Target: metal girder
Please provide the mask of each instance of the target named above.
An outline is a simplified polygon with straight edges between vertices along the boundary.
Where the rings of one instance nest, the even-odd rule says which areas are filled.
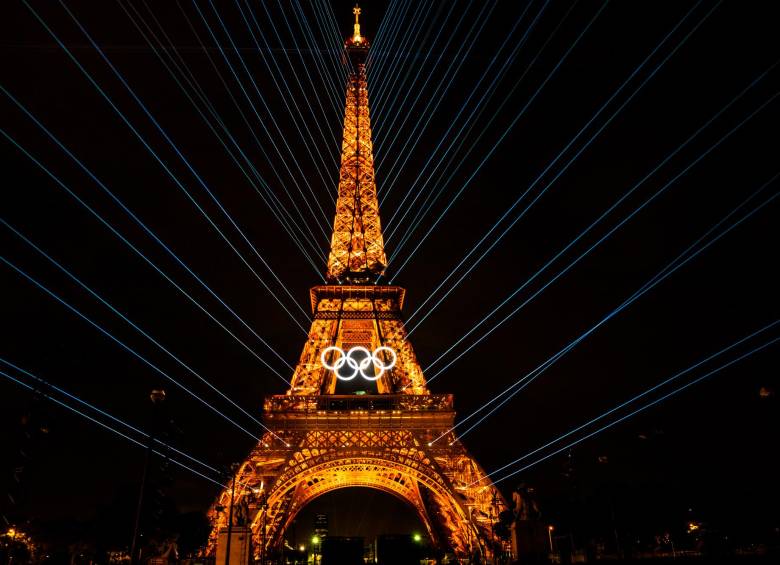
[[[341,162],[335,220],[327,271],[327,279],[331,282],[348,281],[369,282],[383,272],[387,263],[384,248],[374,174],[374,167],[365,65],[359,64],[357,71],[350,76],[347,89]]]

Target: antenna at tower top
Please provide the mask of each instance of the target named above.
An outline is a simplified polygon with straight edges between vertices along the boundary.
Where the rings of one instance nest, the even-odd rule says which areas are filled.
[[[352,11],[355,16],[353,31],[353,35],[346,38],[344,45],[350,60],[354,66],[364,64],[370,44],[367,38],[361,34],[361,28],[359,18],[362,11],[358,4],[355,5]]]
[[[356,3],[355,7],[352,10],[355,16],[354,30],[353,34],[353,38],[352,38],[355,43],[361,43],[362,39],[361,35],[360,30],[359,16],[361,12],[360,6]]]

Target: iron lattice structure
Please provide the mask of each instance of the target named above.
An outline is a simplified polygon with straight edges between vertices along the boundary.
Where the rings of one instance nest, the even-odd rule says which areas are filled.
[[[423,522],[433,543],[463,558],[478,550],[490,561],[497,548],[505,546],[492,535],[498,514],[508,507],[498,490],[486,480],[476,483],[485,473],[450,430],[455,418],[452,395],[431,394],[406,333],[401,315],[405,293],[401,287],[374,284],[386,264],[374,178],[369,115],[364,63],[369,42],[360,35],[357,21],[355,33],[345,44],[354,69],[348,81],[338,201],[327,274],[329,283],[311,289],[312,325],[287,393],[265,398],[263,420],[276,436],[267,432],[238,470],[234,504],[246,503],[257,553],[281,546],[286,527],[306,504],[321,494],[340,488],[362,486],[383,490],[409,503]],[[376,379],[374,394],[350,395],[337,394],[337,375],[322,365],[323,351],[333,345],[345,351],[358,346],[372,351],[381,346],[392,348],[397,356],[395,366]],[[227,511],[232,493],[225,489],[210,510],[213,528],[208,550],[214,551],[218,532],[227,525]]]
[[[346,280],[365,280],[366,275],[374,276],[382,273],[387,263],[385,254],[379,214],[374,168],[365,66],[362,62],[356,62],[357,71],[350,75],[347,89],[341,161],[336,211],[326,278],[331,282]],[[368,43],[362,37],[360,43]]]

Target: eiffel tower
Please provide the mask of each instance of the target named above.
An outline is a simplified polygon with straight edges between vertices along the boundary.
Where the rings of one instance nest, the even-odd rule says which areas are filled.
[[[473,484],[485,474],[452,432],[430,444],[454,425],[453,395],[431,394],[406,333],[401,314],[406,290],[398,286],[376,284],[386,265],[375,181],[365,64],[370,42],[360,34],[359,7],[355,7],[354,35],[346,40],[345,48],[353,70],[348,78],[338,196],[325,284],[310,289],[313,323],[287,393],[264,399],[264,422],[270,429],[237,470],[234,489],[224,489],[208,513],[213,526],[208,548],[213,553],[224,540],[232,494],[234,507],[243,504],[247,534],[251,536],[256,556],[269,554],[284,544],[284,533],[300,510],[323,493],[346,487],[369,487],[390,493],[408,503],[420,517],[434,546],[464,559],[478,551],[485,562],[493,562],[495,551],[506,548],[492,533],[499,513],[508,508],[502,496],[488,481]]]

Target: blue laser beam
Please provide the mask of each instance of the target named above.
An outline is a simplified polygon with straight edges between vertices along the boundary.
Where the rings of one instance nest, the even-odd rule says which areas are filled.
[[[374,75],[380,78],[371,84],[372,92],[379,94],[386,86],[387,82],[392,75],[392,71],[397,67],[398,61],[402,54],[402,50],[401,46],[406,44],[405,38],[408,38],[408,32],[403,34],[401,33],[404,28],[404,19],[410,8],[411,3],[405,3],[403,14],[399,17],[396,29],[394,33],[394,39],[395,43],[392,51],[392,55],[382,59]],[[381,107],[374,103],[375,112],[381,111]],[[417,8],[414,14],[418,14],[422,3],[418,3]],[[400,35],[403,37],[399,42],[396,38]]]
[[[326,87],[326,91],[337,116],[341,117],[341,105],[339,101],[342,94],[338,84],[346,84],[346,73],[342,74],[341,65],[336,54],[339,50],[340,38],[331,38],[335,47],[325,49],[325,53],[335,55],[335,62],[328,63],[324,54],[319,50],[317,51],[318,57],[314,59],[315,65]],[[311,47],[314,43],[314,32],[300,2],[292,3],[293,9],[302,31],[302,35],[307,46]],[[327,28],[321,23],[321,10],[316,3],[311,3],[312,10],[326,45],[329,41],[326,34]],[[335,68],[335,78],[333,72]]]
[[[44,386],[46,388],[56,391],[66,397],[77,402],[82,405],[139,434],[148,440],[151,440],[163,447],[172,451],[209,470],[221,475],[221,471],[175,447],[153,437],[149,434],[127,422],[109,413],[71,393],[53,384],[6,359],[0,357],[0,362],[20,372]],[[9,376],[1,371],[5,376]]]
[[[446,150],[438,160],[434,169],[428,176],[422,187],[415,192],[419,194],[426,192],[426,198],[421,206],[413,206],[416,210],[413,218],[405,229],[404,234],[389,259],[390,263],[394,262],[427,215],[455,177],[462,163],[466,162],[465,158],[456,162],[457,155],[486,110],[488,105],[480,101],[463,124],[458,132],[453,138]],[[575,0],[569,7],[520,76],[499,108],[493,115],[466,153],[466,157],[475,149],[477,144],[508,101],[514,91],[523,81],[579,2]],[[483,100],[489,100],[498,88],[498,81],[502,75],[509,71],[507,63],[496,75],[490,87],[483,92]],[[437,182],[438,190],[424,190],[433,180],[437,170],[447,159],[447,164],[441,173]],[[447,179],[442,181],[447,167],[457,163]],[[393,230],[393,236],[401,226],[399,221]],[[400,176],[401,171],[399,168],[393,181],[394,183]],[[523,40],[516,45],[515,50],[519,49],[522,45]],[[410,185],[406,195],[410,194],[413,189]],[[426,161],[425,168],[429,165],[430,161]],[[440,143],[444,141],[446,137],[442,137]],[[420,174],[415,182],[419,181]]]
[[[397,0],[392,0],[384,12],[374,37],[373,46],[378,47],[382,45],[383,38],[386,32],[388,23],[391,19],[393,14],[395,11],[398,4]],[[373,57],[373,52],[370,51],[366,60],[366,70],[368,71],[372,65]]]
[[[735,227],[754,213],[777,197],[777,192],[773,196],[730,227],[681,263],[673,268],[669,265],[646,284],[638,291],[596,325],[584,333],[567,347],[565,351],[559,352],[551,363],[546,363],[544,367],[528,378],[524,377],[515,383],[513,387],[522,383],[522,386],[511,392],[510,396],[470,427],[462,435],[470,431],[504,404],[512,397],[526,387],[551,365],[572,349],[602,325],[674,272]],[[490,404],[505,393],[501,393],[487,404]],[[690,248],[678,257],[675,261],[687,252]]]
[[[323,106],[319,88],[314,84],[309,71],[309,67],[305,62],[303,58],[303,54],[300,49],[296,49],[303,65],[301,65],[311,88],[309,92],[303,88],[290,58],[286,50],[284,53],[285,58],[290,68],[291,73],[295,79],[298,86],[299,93],[313,93],[322,114],[322,119],[318,119],[313,107],[307,96],[304,96],[311,115],[318,130],[324,141],[327,137],[322,127],[323,123],[327,126],[328,133],[333,141],[331,157],[335,160],[338,156],[339,141],[337,133],[333,131],[332,125],[332,121],[328,119],[328,115]],[[270,45],[251,6],[249,0],[244,0],[244,4],[258,31],[258,35],[262,38],[266,48],[270,49]],[[297,107],[296,96],[294,96],[281,68],[274,57],[265,57],[264,55],[263,59],[268,67],[268,59],[270,59],[285,84],[289,96],[293,103]],[[271,26],[281,46],[282,40],[277,31],[275,26]],[[305,119],[299,110],[298,112],[308,132],[309,129]],[[236,4],[241,12],[242,16],[246,20],[238,0],[235,0]],[[319,145],[314,139],[311,133],[308,134],[315,145]],[[261,4],[267,13],[268,14],[265,4]]]
[[[104,428],[145,449],[149,448],[148,446],[134,438],[83,412],[67,404],[60,400],[47,395],[28,384],[0,370],[0,375],[13,382],[27,389],[43,396],[52,402],[63,407]],[[226,485],[183,463],[175,459],[171,458],[166,454],[155,449],[151,449],[154,454],[168,460],[200,477],[221,487],[226,488]]]
[[[390,257],[390,262],[394,261],[425,217],[447,188],[455,175],[451,173],[446,181],[442,182],[447,167],[452,165],[461,149],[486,110],[489,101],[497,91],[500,82],[508,72],[549,2],[546,1],[522,36],[515,44],[513,51],[505,58],[502,67],[496,72],[490,73],[488,68],[484,73],[468,98],[461,106],[457,116],[450,124],[446,133],[442,136],[431,156],[435,155],[445,141],[450,141],[446,149],[436,161],[436,165],[428,175],[422,186],[415,190],[423,174],[433,162],[433,158],[427,160],[415,180],[406,191],[402,202],[406,200],[410,194],[415,193],[414,203],[421,193],[427,193],[421,206],[411,205],[407,208],[415,208],[415,213],[404,233]],[[580,0],[574,0],[553,29],[516,82],[515,87],[522,82],[578,4]],[[483,91],[480,100],[476,103],[456,134],[450,137],[449,133],[471,98],[479,90]],[[437,190],[425,190],[446,160],[447,164],[440,174]],[[489,68],[495,63],[498,55],[515,32],[514,27],[491,61]],[[406,211],[386,239],[386,244],[402,226]],[[491,83],[487,88],[479,89],[481,82],[489,74],[493,76]],[[399,179],[403,170],[402,166],[395,173],[390,185],[391,189]],[[515,24],[516,28],[522,20],[525,10]],[[472,149],[480,139],[479,137],[472,144]],[[456,165],[454,173],[459,169],[461,165]],[[514,90],[513,86],[505,102]],[[494,116],[500,112],[501,106]]]
[[[387,77],[379,71],[385,66],[388,58],[389,47],[394,44],[396,38],[401,24],[402,18],[408,9],[409,2],[406,0],[394,1],[393,6],[398,8],[393,10],[391,17],[388,21],[386,30],[379,41],[375,42],[369,53],[366,66],[367,72],[375,67],[377,68],[368,75],[369,81],[369,86],[373,89],[376,84],[376,80],[380,80]],[[380,57],[375,65],[374,63],[374,57]],[[377,75],[380,79],[372,79]],[[387,44],[388,48],[383,47]]]
[[[428,382],[433,380],[479,343],[491,334],[545,290],[553,283],[571,269],[582,259],[610,237],[627,222],[665,191],[670,186],[680,178],[755,115],[778,96],[775,95],[704,152],[674,177],[660,188],[581,254],[577,257],[545,284],[503,318],[477,340],[468,347],[430,378]],[[776,180],[776,174],[742,203],[705,235],[709,235],[711,231],[720,225],[770,184]],[[529,280],[520,287],[527,286]],[[464,341],[461,337],[458,342]]]
[[[306,182],[306,176],[295,157],[294,153],[287,142],[286,137],[277,122],[266,100],[256,82],[253,75],[240,55],[237,58],[255,93],[257,98],[261,103],[276,131],[276,136],[272,135],[265,124],[266,120],[259,113],[251,97],[217,37],[212,27],[195,0],[193,4],[209,34],[217,46],[218,50],[253,112],[263,128],[272,144],[277,151],[294,183],[316,223],[327,241],[328,234],[311,205],[310,200],[304,194],[298,182],[298,178],[294,175],[277,144],[276,137],[280,139],[288,152],[295,167],[309,190],[310,194],[326,226],[328,220],[310,184]],[[239,52],[234,42],[219,14],[212,6],[214,12],[233,49]]]
[[[415,97],[408,107],[415,108],[423,93],[425,93],[426,104],[420,115],[426,116],[426,121],[415,121],[410,134],[404,136],[406,140],[400,151],[396,152],[396,157],[391,166],[391,170],[402,156],[408,149],[408,145],[411,139],[415,140],[414,148],[443,100],[444,96],[477,42],[472,39],[481,33],[494,9],[496,4],[489,5],[485,2],[468,30],[464,40],[459,43],[457,50],[446,70],[441,76],[433,92],[429,92],[428,84],[434,72],[429,73],[424,83],[416,92]],[[400,132],[408,121],[412,112],[403,112],[403,118],[399,126],[395,127],[395,121],[400,114],[397,109],[393,121],[388,127],[388,131],[393,131],[394,135],[385,144],[385,138],[380,139],[377,145],[377,152],[381,155],[382,148],[386,147],[385,154],[389,155],[393,154],[392,149],[396,144]],[[434,65],[438,66],[468,12],[464,10],[459,19]],[[377,173],[383,170],[384,158],[380,158],[377,164]],[[431,54],[429,49],[426,58]],[[421,126],[420,134],[416,133]]]
[[[80,22],[62,0],[59,2],[102,59],[117,77],[139,106],[180,158],[238,233],[266,268],[308,321],[308,315],[274,271],[259,252],[194,168],[130,86],[124,77],[111,62]],[[147,143],[143,143],[150,151],[165,169],[180,188],[222,238],[258,280],[303,332],[308,333],[277,295],[257,273],[240,252],[225,235],[173,174],[162,162]],[[140,135],[135,129],[131,128],[136,135],[140,140]],[[79,64],[78,66],[86,75],[86,70]],[[45,26],[48,32],[54,36],[50,28]],[[74,57],[68,52],[69,57],[76,62]],[[101,94],[107,99],[105,93],[101,89]],[[58,40],[63,49],[68,49]],[[129,125],[129,121],[123,117],[124,121]],[[112,103],[112,108],[118,110]]]
[[[330,185],[326,178],[327,172],[323,174],[323,167],[328,170],[329,166],[325,161],[320,145],[315,139],[301,109],[296,99],[300,98],[305,101],[314,122],[320,129],[320,134],[325,138],[319,123],[327,120],[319,120],[315,114],[312,106],[305,96],[295,96],[285,76],[274,57],[267,57],[260,45],[258,36],[262,39],[267,48],[270,48],[268,42],[249,4],[245,1],[248,10],[258,30],[256,34],[239,1],[233,0],[249,32],[274,83],[302,143],[308,152],[315,169],[323,184],[327,196],[335,203]],[[285,50],[283,54],[292,72],[290,73],[296,82],[300,93],[306,92],[297,75],[288,54]],[[278,42],[282,44],[281,38],[275,25],[271,25]],[[260,3],[270,20],[271,16],[265,4]],[[284,90],[277,79],[276,74],[282,79],[285,88]],[[217,13],[214,3],[210,0],[213,12]],[[283,16],[287,22],[286,14],[282,11]],[[313,145],[314,151],[309,148]],[[290,107],[290,101],[294,109]],[[299,124],[299,120],[302,124],[303,128]],[[315,155],[319,158],[315,160]]]
[[[570,443],[537,460],[494,481],[494,485],[499,483],[572,447],[618,424],[651,407],[656,405],[715,374],[780,341],[780,336],[765,343],[729,362],[717,368],[710,371],[688,383],[679,387],[659,398],[631,412],[612,422],[603,426],[581,438]]]
[[[41,162],[1,128],[0,133],[15,146],[83,207],[88,211],[159,274],[191,302],[270,370],[286,383],[290,384],[277,370],[261,357],[197,301],[160,268],[73,191]],[[265,345],[291,369],[292,367],[246,323],[247,328]],[[240,321],[244,321],[236,314],[214,292],[213,296],[230,312]],[[180,264],[186,269],[208,290],[211,289],[203,282],[181,262]],[[151,230],[147,232],[154,238],[154,234]],[[117,198],[116,203],[122,203]],[[162,244],[161,240],[155,240]],[[177,259],[176,255],[171,256]]]
[[[415,60],[412,64],[406,64],[407,69],[397,87],[396,82],[401,76],[402,72],[393,73],[394,77],[387,87],[388,97],[386,106],[381,101],[376,101],[377,107],[382,109],[377,114],[376,136],[379,142],[378,147],[382,144],[382,131],[394,131],[394,125],[402,111],[411,112],[414,106],[405,104],[413,91],[419,93],[426,88],[429,81],[437,68],[437,64],[441,61],[448,45],[448,41],[438,59],[433,63],[423,84],[420,86],[420,76],[432,53],[455,8],[455,3],[451,3],[449,9],[441,22],[436,22],[444,5],[440,5],[425,33],[424,37],[420,41],[415,37],[412,44],[425,53],[422,61]],[[456,32],[463,18],[451,31],[450,41]],[[433,29],[437,30],[434,38],[425,46]],[[416,72],[411,82],[407,85],[410,76],[416,68]],[[423,26],[417,26],[418,35],[422,30]],[[390,100],[389,92],[397,92]],[[404,92],[403,99],[398,92]],[[415,102],[419,99],[419,95],[415,98]]]
[[[673,260],[622,303],[589,329],[584,332],[567,346],[524,377],[521,378],[473,412],[449,430],[445,434],[459,427],[472,417],[503,396],[509,394],[504,400],[468,428],[461,436],[472,430],[483,421],[507,402],[516,394],[526,387],[544,371],[556,361],[646,293],[708,248],[713,244],[774,200],[780,193],[778,191],[733,223],[720,233],[686,257],[684,256],[707,237],[706,233]],[[435,438],[434,442],[439,440],[444,435]],[[717,228],[713,227],[707,234]]]
[[[450,273],[431,295],[432,296],[481,245],[536,185],[587,129],[600,115],[631,80],[693,12],[701,1],[699,0],[683,17],[607,100],[520,196]],[[640,91],[644,85],[648,82],[706,20],[720,4],[720,0],[699,21],[662,60],[599,128],[542,190],[536,195],[530,203],[485,250],[467,272],[473,269],[501,240],[506,234],[545,193],[552,185],[574,162]],[[396,277],[453,204],[453,198],[396,273]],[[494,145],[475,171],[457,193],[456,200],[498,146]],[[508,127],[511,129],[533,99],[533,97]],[[497,141],[498,145],[509,132],[508,128]],[[413,316],[420,312],[419,307],[413,314]],[[542,85],[551,77],[551,73]],[[458,280],[463,281],[464,275]],[[538,89],[534,95],[538,94]]]
[[[313,4],[315,16],[322,31],[322,35],[326,39],[326,31],[330,34],[333,48],[328,50],[333,56],[333,67],[338,77],[344,82],[349,74],[345,66],[352,65],[348,58],[340,57],[343,53],[342,42],[342,38],[335,20],[330,3],[320,3],[315,1]],[[326,11],[330,9],[330,18]]]
[[[325,84],[331,87],[331,95],[338,100],[338,89],[337,84],[346,80],[347,71],[344,66],[344,61],[339,60],[341,38],[338,33],[333,30],[329,24],[323,8],[318,2],[309,2],[314,21],[314,25],[310,25],[304,11],[302,3],[299,1],[292,4],[294,12],[300,11],[304,21],[298,21],[313,44],[316,36],[314,29],[318,31],[324,46],[320,54],[321,64],[328,82]],[[279,7],[284,11],[284,4],[279,0]]]
[[[237,111],[263,157],[278,181],[278,185],[284,192],[292,206],[300,218],[302,227],[308,232],[309,236],[305,237],[317,255],[321,257],[323,261],[327,261],[325,254],[316,244],[317,238],[306,220],[306,217],[298,205],[297,200],[290,192],[287,187],[288,182],[284,180],[275,165],[275,159],[271,158],[263,145],[245,113],[219,69],[210,52],[201,38],[187,13],[180,4],[176,3],[190,30],[206,56],[215,73]],[[273,191],[269,190],[269,194],[278,201]],[[277,149],[277,153],[281,158],[281,154]],[[278,205],[283,206],[280,201]],[[295,178],[292,183],[295,184]]]
[[[373,64],[373,57],[380,55],[384,55],[389,51],[389,47],[395,44],[403,19],[409,8],[409,0],[394,0],[392,4],[392,9],[386,13],[385,17],[388,18],[386,28],[383,32],[381,38],[378,37],[373,46],[379,48],[381,45],[382,49],[372,49],[368,56],[375,70],[374,76],[384,77],[386,73],[380,73],[386,63],[385,57]],[[387,44],[388,48],[383,47]]]
[[[100,295],[64,266],[9,223],[0,217],[0,223],[40,254],[78,285],[151,342],[190,373],[257,424],[263,426],[262,422],[238,404],[163,345],[156,339],[140,327]]]
[[[470,486],[497,474],[506,469],[565,439],[637,401],[680,378],[712,360],[739,346],[779,324],[780,320],[776,320],[771,323],[757,330],[686,368],[676,373],[664,380],[584,423],[559,436],[553,440],[498,468],[486,474],[480,479],[474,482]]]
[[[337,29],[329,26],[322,9],[315,1],[311,3],[312,13],[316,21],[314,25],[310,23],[310,19],[306,14],[302,2],[299,0],[292,4],[295,15],[302,32],[305,43],[313,49],[317,44],[315,29],[318,30],[324,48],[317,48],[316,50],[322,69],[323,84],[330,86],[333,97],[335,101],[336,113],[339,117],[343,106],[340,102],[343,91],[342,85],[346,83],[348,72],[343,48],[342,39]],[[298,35],[290,30],[292,39],[297,39]],[[278,0],[284,16],[284,4]]]
[[[267,182],[259,173],[229,130],[193,74],[172,43],[157,19],[150,10],[152,17],[171,46],[167,49],[138,11],[132,4],[128,4],[139,19],[146,27],[149,33],[162,48],[157,49],[124,4],[119,0],[118,4],[142,36],[208,127],[247,180],[250,185],[260,197],[312,267],[317,275],[323,278],[317,266],[298,235],[293,229],[293,225],[297,228],[304,240],[313,247],[315,254],[319,251],[306,237],[301,227],[296,224],[288,210],[283,206],[270,188]],[[167,54],[173,65],[179,72],[217,124],[240,155],[254,176],[254,181],[249,175],[244,167],[230,149],[214,126],[198,105],[163,57],[160,52]],[[269,196],[264,195],[257,183],[264,187]],[[179,60],[181,67],[169,52],[174,53]]]
[[[427,159],[415,179],[410,185],[387,225],[394,224],[395,217],[403,210],[402,215],[385,239],[385,246],[389,243],[410,211],[417,210],[411,224],[413,226],[417,217],[422,215],[428,201],[433,192],[429,190],[422,205],[418,207],[414,206],[417,198],[425,192],[426,187],[457,141],[465,141],[461,136],[463,131],[472,120],[476,121],[484,110],[488,101],[496,91],[498,83],[506,73],[549,3],[550,0],[546,0],[521,37],[515,41],[515,47],[509,55],[502,58],[504,62],[498,72],[493,72],[492,68],[521,23],[531,6],[531,2],[527,3],[525,8],[515,22],[513,27],[497,50],[467,98],[430,154],[435,155],[446,140],[452,140],[423,185],[418,190],[414,190],[433,159]],[[477,92],[483,93],[472,109],[471,113],[463,122],[458,132],[451,138],[450,133],[469,103]],[[391,179],[388,174],[387,189],[383,191],[382,202],[386,200],[399,178],[406,160]],[[493,79],[487,88],[480,88],[483,81],[490,75]],[[404,205],[409,196],[414,193],[414,197],[409,206]],[[565,18],[578,2],[577,0],[563,18]],[[404,245],[405,236],[399,244],[399,248]],[[407,233],[411,234],[415,228],[410,227]],[[438,190],[439,195],[443,187]]]
[[[448,205],[439,217],[433,223],[409,255],[396,272],[393,278],[397,277],[422,244],[433,231],[446,213],[449,208],[470,183],[487,160],[491,156],[498,146],[536,98],[541,91],[560,67],[608,4],[610,0],[606,0],[586,25],[540,85],[521,110],[515,117],[497,142],[491,149],[474,172],[450,201]]]
[[[381,131],[385,120],[384,116],[389,113],[396,104],[387,104],[387,112],[384,107],[391,92],[395,90],[399,78],[404,74],[400,67],[400,58],[395,66],[391,68],[388,74],[388,79],[385,84],[374,92],[373,103],[377,109],[377,125],[374,129],[377,136],[381,136]],[[410,33],[406,34],[403,46],[398,49],[402,52],[407,50],[409,46],[421,47],[426,39],[418,40],[424,26],[418,24]],[[416,12],[413,20],[421,22],[427,20],[434,3],[429,3],[424,13],[418,17]],[[407,65],[406,76],[412,71],[412,65]],[[426,61],[429,55],[435,40],[427,50]],[[440,26],[436,35],[437,39],[441,33],[442,26]],[[433,21],[428,29],[425,38],[430,33],[430,30],[433,26]],[[454,2],[450,7],[448,14],[452,13],[454,6]],[[425,4],[420,3],[418,10]],[[457,26],[452,32],[453,34],[457,31]],[[393,99],[398,100],[397,95]]]
[[[278,303],[288,314],[294,322],[304,333],[308,333],[284,304],[270,288],[206,212],[197,202],[182,183],[121,111],[97,82],[34,9],[30,5],[27,0],[21,0],[25,5],[84,75],[144,146],[210,224]],[[63,1],[59,2],[104,61],[123,85],[156,128],[166,140],[204,189],[212,198],[226,217],[247,242],[285,291],[289,292],[241,230],[166,132],[123,77],[103,52]],[[306,314],[297,301],[290,295],[294,303]]]
[[[218,415],[255,440],[259,442],[260,438],[251,432],[192,391],[128,345],[115,336],[110,332],[52,291],[36,279],[1,255],[0,260],[10,268],[62,305],[95,328],[101,333],[116,343],[143,363],[188,394]],[[280,438],[269,428],[261,423],[261,427],[285,444],[284,440]]]
[[[710,118],[682,143],[608,208],[593,222],[587,227],[505,299],[449,348],[432,362],[426,369],[426,371],[439,362],[456,346],[477,329],[549,267],[554,262],[572,247],[641,186],[664,165],[668,162],[725,112],[769,73],[776,64],[761,74]],[[659,190],[605,236],[598,241],[597,245],[604,241],[646,205],[663,192],[704,157],[705,153],[687,167]],[[751,115],[709,149],[708,153],[745,123]],[[592,246],[567,267],[559,276],[596,248]],[[407,333],[407,338],[424,321],[424,317]],[[437,376],[441,371],[432,377]]]

